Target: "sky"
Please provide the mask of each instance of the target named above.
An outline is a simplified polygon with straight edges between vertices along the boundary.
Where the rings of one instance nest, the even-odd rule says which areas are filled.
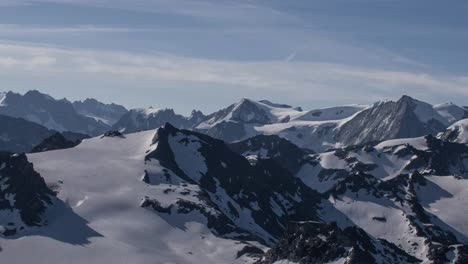
[[[468,106],[468,0],[443,1],[423,0],[293,0],[76,0],[0,0],[0,91],[24,92],[35,88],[56,97],[77,100],[93,97],[104,102],[116,102],[129,108],[142,107],[168,107],[184,114],[196,108],[208,113],[237,101],[241,98],[266,99],[310,109],[347,104],[370,103],[384,99],[398,99],[403,93],[431,103],[451,102]]]

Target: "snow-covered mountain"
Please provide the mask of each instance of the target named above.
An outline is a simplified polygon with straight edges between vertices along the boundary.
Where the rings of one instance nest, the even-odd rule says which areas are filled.
[[[468,118],[468,109],[465,107],[458,106],[452,103],[446,103],[442,104],[434,105],[434,109],[441,115],[451,123],[455,122],[459,120]]]
[[[73,102],[73,106],[78,113],[84,116],[90,117],[96,120],[96,121],[100,121],[104,123],[109,126],[113,126],[124,114],[129,111],[124,107],[113,103],[109,104],[105,104],[93,99],[89,98],[83,101],[77,101]]]
[[[321,151],[331,148],[373,142],[378,142],[390,139],[421,136],[429,134],[436,134],[444,130],[449,125],[468,115],[467,111],[462,108],[452,104],[432,105],[416,100],[408,96],[404,96],[397,101],[381,101],[369,106],[363,105],[342,106],[308,111],[285,105],[280,105],[265,101],[256,101],[245,99],[224,109],[210,115],[194,129],[215,137],[228,141],[237,141],[252,137],[259,134],[276,135],[287,139],[300,147],[317,151]]]
[[[293,263],[327,263],[334,259],[329,254],[342,256],[346,263],[407,263],[402,260],[384,260],[387,256],[382,256],[382,246],[377,243],[389,243],[394,250],[403,250],[410,258],[406,258],[410,263],[416,258],[427,263],[463,263],[468,260],[468,231],[464,223],[468,216],[468,212],[462,208],[467,207],[468,167],[468,145],[450,142],[430,136],[416,138],[400,139],[385,141],[377,145],[371,144],[351,146],[316,154],[296,152],[296,163],[293,169],[299,167],[296,177],[300,178],[306,185],[322,194],[323,202],[319,214],[323,222],[336,222],[333,233],[337,235],[348,231],[347,246],[340,244],[335,236],[329,237],[316,227],[330,229],[327,225],[313,223],[310,237],[305,235],[311,227],[306,222],[304,227],[295,225],[273,249],[267,253],[262,263],[276,263],[275,261],[289,261]],[[273,159],[286,168],[291,161],[289,151],[284,153],[278,152],[278,148],[264,140],[259,149],[257,136],[252,142],[250,139],[233,144],[243,146],[241,153],[247,157],[255,157],[259,159]],[[359,229],[366,233],[368,243],[366,247],[367,259],[371,258],[375,260],[362,262],[362,251],[357,255],[351,253],[354,245],[352,241]],[[316,254],[318,247],[323,254]]]
[[[205,117],[202,112],[194,110],[188,118],[175,113],[173,109],[159,109],[151,107],[150,108],[132,109],[122,116],[119,121],[114,124],[113,129],[127,133],[131,133],[159,128],[168,122],[177,127],[188,129],[192,128],[203,120]]]
[[[308,188],[297,178],[271,161],[266,160],[252,164],[242,156],[232,152],[224,142],[193,132],[182,130],[167,125],[157,130],[123,135],[114,134],[85,140],[75,148],[38,153],[28,155],[35,168],[68,207],[52,205],[43,214],[46,226],[35,229],[33,237],[28,231],[17,233],[13,238],[0,239],[0,245],[3,249],[0,260],[16,260],[20,263],[34,259],[36,263],[57,263],[66,258],[68,263],[95,263],[110,262],[125,259],[132,263],[147,263],[157,259],[162,263],[247,263],[252,263],[254,259],[247,256],[252,253],[261,254],[266,245],[273,245],[282,234],[289,220],[296,219],[317,220],[315,205],[321,201],[318,193]],[[16,248],[35,248],[26,254],[19,255]],[[43,254],[52,250],[55,254]]]
[[[134,109],[125,113],[111,130],[91,139],[75,133],[59,133],[26,120],[0,115],[0,144],[31,144],[33,138],[46,138],[28,156],[0,152],[0,263],[118,263],[124,260],[129,263],[231,263],[237,264],[356,263],[468,263],[468,229],[465,224],[468,217],[468,123],[465,109],[452,104],[432,105],[404,96],[397,101],[384,101],[369,105],[354,105],[307,111],[286,105],[246,99],[208,116],[196,111],[189,117],[178,115],[171,109]],[[11,105],[12,95],[0,97],[0,108]],[[88,120],[67,101],[75,114]],[[36,102],[25,108],[38,110]],[[39,94],[45,100],[55,100]]]
[[[468,119],[464,119],[457,122],[451,126],[445,131],[444,132],[439,134],[437,137],[446,141],[455,142],[457,143],[468,144]]]
[[[47,95],[34,90],[28,92],[23,95],[11,92],[6,93],[1,96],[0,105],[0,114],[9,116],[22,118],[60,132],[65,131],[70,131],[93,135],[97,135],[108,130],[109,127],[104,123],[95,119],[78,114],[75,110],[72,103],[65,99],[57,100]]]
[[[468,258],[468,231],[465,227],[468,183],[468,145],[444,141],[431,136],[387,141],[375,145],[359,145],[316,154],[299,148],[276,136],[258,136],[250,140],[229,144],[200,133],[179,129],[167,124],[159,129],[130,134],[110,133],[84,141],[74,148],[29,154],[28,158],[56,195],[40,214],[42,226],[17,230],[16,235],[0,238],[0,261],[14,259],[19,262],[56,263],[66,258],[68,263],[90,263],[117,262],[123,258],[132,263],[147,263],[157,259],[162,263],[279,263],[382,263],[462,263]],[[18,254],[19,248],[30,248],[27,254]],[[10,192],[3,200],[10,200],[16,193]],[[12,214],[4,214],[6,226]]]
[[[346,122],[337,129],[336,140],[344,145],[352,145],[373,142],[377,142],[390,139],[416,137],[430,134],[434,135],[442,131],[449,125],[466,115],[455,110],[463,111],[462,108],[452,105],[442,105],[434,106],[414,99],[408,96],[404,96],[396,102],[390,101],[383,101],[375,104],[359,113],[350,120]]]
[[[187,117],[177,114],[171,109],[144,108],[127,111],[124,107],[113,104],[104,104],[92,99],[70,103],[66,99],[56,100],[49,96],[35,91],[30,91],[23,96],[11,92],[0,95],[0,114],[24,118],[60,132],[65,130],[93,135],[99,135],[111,129],[130,133],[158,128],[168,122],[179,128],[190,129],[230,142],[242,140],[258,135],[276,135],[286,139],[300,147],[320,152],[332,148],[399,138],[417,137],[429,134],[434,135],[445,130],[446,127],[468,116],[468,110],[451,103],[435,105],[431,105],[406,96],[396,101],[382,101],[369,105],[358,105],[342,106],[305,111],[298,107],[274,103],[266,100],[256,101],[244,98],[238,102],[207,116],[195,110]]]
[[[268,101],[255,101],[247,99],[242,99],[241,101],[226,108],[210,115],[199,125],[195,129],[212,136],[218,138],[228,141],[235,141],[245,139],[259,134],[276,135],[286,138],[301,147],[312,149],[314,145],[328,144],[326,132],[335,127],[344,119],[348,118],[357,112],[365,108],[365,106],[347,106],[305,111],[298,107],[293,107],[286,105],[275,104]]]

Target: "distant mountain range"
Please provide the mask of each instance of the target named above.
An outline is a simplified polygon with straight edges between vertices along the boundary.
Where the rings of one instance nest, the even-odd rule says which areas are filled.
[[[104,104],[92,99],[72,103],[33,91],[21,96],[10,92],[0,96],[0,151],[0,166],[0,263],[61,263],[65,260],[69,263],[155,263],[311,264],[468,263],[468,118],[468,109],[450,103],[433,105],[405,96],[396,101],[382,101],[369,105],[349,105],[309,111],[283,104],[245,99],[209,115],[194,110],[189,117],[177,114],[171,109],[127,109],[114,104]]]
[[[126,256],[129,260],[145,262],[155,258],[168,262],[183,259],[179,263],[352,263],[464,263],[468,258],[468,231],[465,225],[468,183],[468,145],[459,142],[466,141],[465,133],[458,129],[467,125],[465,120],[437,135],[385,141],[378,144],[355,145],[315,154],[277,136],[260,136],[230,144],[198,132],[178,129],[169,124],[160,128],[126,135],[116,132],[89,139],[74,148],[23,155],[0,154],[1,173],[0,212],[12,211],[1,219],[2,233],[7,240],[0,258],[26,260],[37,254],[17,255],[13,248],[35,246],[38,252],[46,252],[52,248],[58,253],[42,257],[50,263],[68,254],[80,254],[80,262],[98,256],[100,261],[108,261]],[[36,183],[22,187],[14,173],[19,173]],[[129,252],[127,243],[137,248],[152,248],[147,254]],[[35,207],[27,207],[21,202],[26,199],[33,199]],[[80,252],[82,246],[70,246],[77,243],[95,253]],[[444,136],[459,131],[447,141]],[[43,178],[33,171],[28,159]],[[216,250],[217,256],[204,254]]]
[[[116,104],[104,104],[94,99],[72,102],[65,99],[57,100],[48,95],[35,91],[30,91],[22,95],[9,92],[0,95],[0,115],[22,118],[59,132],[68,131],[96,136],[110,130],[116,130],[126,133],[155,129],[168,122],[179,128],[194,130],[228,142],[238,141],[258,135],[277,135],[286,139],[300,147],[316,151],[321,151],[332,148],[381,141],[398,138],[416,137],[430,134],[435,135],[456,122],[468,117],[468,109],[450,103],[437,105],[431,105],[406,96],[396,101],[382,101],[369,105],[358,105],[342,106],[305,111],[299,107],[273,103],[267,100],[257,101],[244,99],[223,109],[206,116],[202,112],[194,110],[188,117],[175,113],[173,109],[144,108],[128,110],[124,107]],[[19,147],[17,151],[25,151]]]
[[[36,91],[30,91],[22,95],[17,93],[9,92],[0,94],[0,120],[3,124],[0,128],[0,150],[18,152],[27,152],[47,138],[58,132],[64,133],[65,138],[70,138],[75,141],[75,136],[79,134],[78,138],[83,138],[87,135],[95,136],[103,133],[111,129],[111,125],[128,111],[122,106],[111,104],[107,105],[99,102],[93,99],[88,99],[82,102],[76,102],[72,103],[65,99],[57,100],[50,96]]]
[[[55,130],[60,132],[65,131],[71,131],[93,135],[97,135],[107,130],[108,126],[101,121],[96,121],[95,119],[81,115],[75,109],[72,103],[65,99],[60,100],[56,100],[50,96],[36,91],[29,91],[23,95],[11,92],[7,92],[1,96],[0,105],[0,114],[15,117],[22,118],[29,121],[37,123],[47,128]]]
[[[260,134],[277,135],[287,139],[300,147],[318,151],[322,151],[329,148],[381,141],[398,138],[415,137],[430,134],[436,134],[455,122],[468,117],[468,110],[452,104],[445,104],[433,106],[404,95],[398,102],[388,101],[382,101],[368,106],[364,105],[345,106],[307,111],[284,105],[278,105],[265,101],[258,102],[246,99],[208,116],[204,121],[195,127],[196,130],[227,141],[236,141],[244,139]]]
[[[121,131],[125,133],[132,133],[146,130],[155,129],[162,126],[168,122],[179,128],[191,129],[202,121],[206,117],[202,112],[194,110],[188,118],[175,113],[173,109],[156,109],[151,107],[144,109],[133,109],[129,111],[120,118],[120,120],[113,125],[113,129]]]
[[[83,101],[76,101],[72,103],[75,110],[78,114],[95,119],[96,121],[101,122],[105,124],[110,127],[119,121],[121,117],[129,111],[125,107],[113,103],[109,104],[105,104],[98,101],[94,99],[89,99],[89,98]]]

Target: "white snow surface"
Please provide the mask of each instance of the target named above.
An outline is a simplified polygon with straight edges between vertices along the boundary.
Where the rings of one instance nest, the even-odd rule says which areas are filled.
[[[293,118],[293,120],[312,121],[322,121],[341,120],[352,116],[358,112],[363,110],[370,106],[366,105],[350,105],[348,106],[341,106],[328,108],[311,110],[304,113]]]
[[[451,231],[464,243],[468,243],[468,227],[465,222],[468,218],[468,180],[451,176],[425,176],[429,183],[425,186],[419,186],[417,193],[418,198],[425,209],[438,218],[445,224],[440,224],[441,227]],[[433,197],[439,197],[436,199]]]
[[[461,119],[465,116],[466,110],[459,106],[452,103],[445,103],[441,104],[435,105],[432,107],[442,116],[451,123],[456,122],[456,121]]]
[[[133,109],[134,111],[147,117],[154,115],[161,111],[162,111],[162,109],[150,107],[146,108]]]
[[[371,236],[377,238],[381,238],[393,243],[410,254],[420,259],[425,259],[428,249],[424,242],[424,238],[418,236],[416,230],[411,227],[404,208],[399,207],[398,204],[385,197],[381,198],[377,198],[362,190],[355,194],[351,193],[346,194],[340,199],[335,200],[330,197],[330,201],[336,209],[352,221],[352,223],[363,229]],[[336,219],[342,217],[324,212],[323,215],[325,220],[336,221],[342,228],[351,225],[345,221]],[[384,222],[375,220],[374,217],[383,217],[387,220]],[[416,248],[412,243],[417,243]]]
[[[427,150],[428,148],[426,140],[424,137],[419,137],[415,138],[409,138],[397,139],[389,140],[382,142],[374,147],[378,150],[380,151],[385,149],[386,148],[390,148],[395,146],[404,145],[410,145],[419,150]]]
[[[286,138],[298,146],[312,149],[316,151],[321,151],[338,146],[334,139],[334,130],[358,113],[368,107],[367,105],[357,105],[341,106],[329,108],[306,111],[300,111],[295,108],[270,103],[254,101],[249,99],[244,99],[234,105],[232,110],[221,119],[212,118],[198,125],[196,129],[207,130],[222,122],[232,121],[232,113],[236,111],[241,105],[247,101],[259,109],[263,110],[272,122],[271,124],[257,124],[243,123],[247,133],[242,139],[249,138],[259,134],[272,135],[277,135]],[[254,117],[252,112],[252,116],[247,115],[245,118]],[[289,116],[289,121],[285,121]]]
[[[217,237],[206,227],[205,219],[198,213],[165,217],[139,206],[144,196],[157,199],[164,203],[170,203],[177,199],[176,195],[169,196],[162,194],[165,189],[178,186],[162,182],[156,185],[148,185],[140,180],[146,169],[152,173],[163,170],[158,163],[153,161],[145,165],[144,158],[147,151],[156,147],[151,145],[155,130],[126,135],[126,138],[110,137],[88,139],[75,148],[27,155],[35,168],[45,179],[48,184],[60,184],[60,191],[58,197],[65,204],[53,206],[45,215],[48,225],[26,234],[19,238],[0,238],[0,263],[18,264],[27,263],[45,264],[56,263],[130,263],[134,264],[163,263],[241,263],[235,260],[236,253],[245,246],[236,241]]]
[[[449,131],[457,130],[459,133],[457,138],[455,141],[455,142],[464,144],[468,144],[468,119],[464,119],[457,122],[448,128]]]
[[[107,125],[111,126],[117,121],[115,120],[108,119],[101,117],[99,117],[95,115],[91,114],[87,113],[89,114],[86,114],[85,116],[93,119],[98,122],[102,122]]]
[[[451,119],[443,116],[434,106],[427,103],[416,100],[413,101],[416,103],[416,108],[414,111],[416,115],[421,122],[426,123],[430,120],[433,119],[439,121],[443,124],[448,126],[451,122],[447,119]],[[441,110],[441,113],[445,111]],[[444,109],[442,108],[438,107],[440,108],[439,109]]]
[[[2,106],[6,106],[5,102],[4,102],[6,97],[6,93],[0,93],[0,107]]]

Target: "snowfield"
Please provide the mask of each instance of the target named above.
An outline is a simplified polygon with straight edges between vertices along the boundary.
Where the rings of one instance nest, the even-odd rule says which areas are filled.
[[[198,213],[192,213],[171,219],[159,217],[155,212],[139,207],[144,197],[157,197],[169,186],[145,184],[141,179],[147,169],[158,171],[157,161],[145,165],[145,155],[156,146],[151,146],[155,131],[146,131],[139,133],[126,135],[126,138],[113,137],[97,138],[86,140],[75,148],[28,155],[29,159],[48,184],[58,186],[59,190],[58,198],[66,204],[54,206],[47,211],[46,218],[49,222],[47,226],[28,231],[20,237],[0,238],[0,263],[20,264],[27,263],[133,263],[244,263],[250,259],[236,259],[236,253],[245,246],[237,241],[216,237],[206,226],[204,218]]]

